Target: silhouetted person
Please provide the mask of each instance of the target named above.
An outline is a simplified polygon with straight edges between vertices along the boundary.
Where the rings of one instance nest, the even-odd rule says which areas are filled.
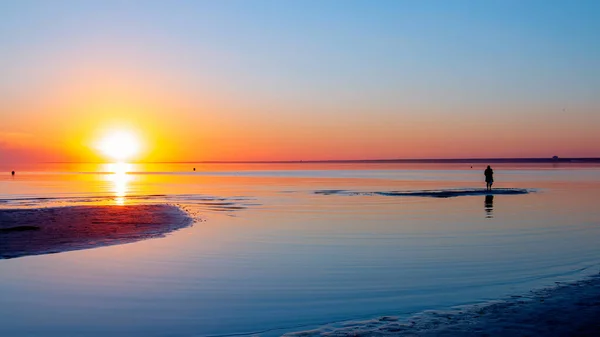
[[[196,168],[194,166],[193,171],[196,171]]]
[[[484,203],[484,207],[486,214],[486,218],[492,218],[493,216],[492,211],[493,213],[493,203],[494,195],[487,195],[486,194]]]
[[[11,174],[13,177],[15,175],[15,171],[12,171]]]
[[[493,179],[493,171],[489,165],[488,165],[485,171],[484,171],[486,186],[486,190],[490,191],[492,189]]]

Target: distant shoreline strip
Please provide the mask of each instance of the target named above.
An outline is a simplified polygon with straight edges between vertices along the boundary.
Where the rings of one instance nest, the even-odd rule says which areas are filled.
[[[388,159],[351,159],[329,160],[285,160],[263,161],[258,160],[242,161],[168,161],[146,162],[130,162],[138,164],[287,164],[310,163],[366,163],[417,163],[430,164],[459,163],[553,163],[600,163],[600,158],[592,157],[581,157],[561,158],[556,158],[436,158],[414,159],[386,158]],[[65,162],[60,161],[56,162],[41,162],[49,164],[106,164],[106,162]]]

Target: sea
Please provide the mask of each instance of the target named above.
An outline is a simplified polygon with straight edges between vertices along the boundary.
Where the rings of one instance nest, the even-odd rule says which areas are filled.
[[[483,172],[488,163],[455,163],[333,162],[329,163],[52,163],[0,166],[0,209],[59,207],[94,205],[174,204],[186,210],[194,220],[192,225],[157,238],[120,245],[0,260],[0,336],[278,336],[295,332],[311,331],[392,316],[402,320],[423,312],[490,302],[598,274],[600,270],[600,163],[490,163],[495,172],[493,186],[500,193],[486,193]],[[502,190],[524,192],[504,194]]]

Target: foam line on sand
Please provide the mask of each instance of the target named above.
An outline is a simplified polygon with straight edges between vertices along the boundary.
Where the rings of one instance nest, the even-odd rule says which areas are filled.
[[[574,283],[558,283],[555,287],[532,291],[524,295],[517,295],[494,302],[468,306],[445,311],[427,311],[405,319],[392,316],[385,316],[363,321],[353,321],[327,325],[315,329],[284,334],[288,337],[326,336],[330,337],[353,336],[461,336],[600,336],[600,275],[596,275]]]

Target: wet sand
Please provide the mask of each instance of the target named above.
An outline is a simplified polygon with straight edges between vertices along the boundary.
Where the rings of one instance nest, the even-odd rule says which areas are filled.
[[[168,205],[144,205],[110,206],[78,206],[51,208],[29,209],[16,209],[0,210],[0,259],[5,259],[33,255],[54,253],[128,243],[151,238],[162,237],[167,233],[190,225],[192,220],[187,214],[176,206]]]
[[[347,195],[352,196],[356,195],[365,196],[379,196],[402,197],[420,197],[443,198],[450,198],[463,196],[496,195],[521,195],[533,192],[535,190],[518,188],[497,188],[490,190],[474,188],[472,189],[457,189],[435,190],[394,191],[375,191],[371,192],[340,190],[320,190],[314,191],[315,194],[326,195]]]
[[[600,336],[600,274],[581,281],[572,283],[557,283],[556,287],[531,292],[525,295],[516,295],[504,300],[489,304],[474,305],[449,311],[428,311],[404,320],[392,316],[388,316],[366,321],[358,321],[333,324],[312,330],[285,334],[285,336],[366,336],[482,336]]]

